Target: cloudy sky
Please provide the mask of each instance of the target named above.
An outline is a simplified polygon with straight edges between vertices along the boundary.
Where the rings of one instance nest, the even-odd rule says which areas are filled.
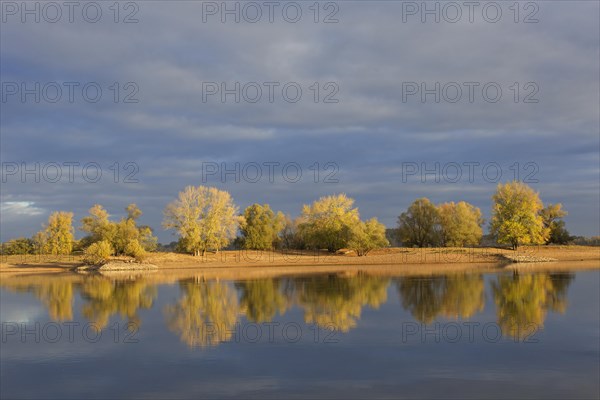
[[[127,203],[136,202],[144,213],[141,222],[153,226],[162,243],[175,238],[160,227],[163,207],[187,185],[212,185],[229,191],[241,209],[257,201],[296,216],[302,205],[326,194],[344,192],[355,199],[363,218],[377,217],[389,227],[414,199],[425,196],[436,202],[467,200],[480,208],[489,219],[490,198],[498,182],[522,179],[539,191],[544,202],[562,202],[568,212],[567,229],[580,236],[600,234],[599,3],[595,1],[556,1],[479,3],[471,9],[461,3],[428,2],[428,14],[420,2],[362,1],[271,3],[170,1],[107,2],[76,2],[72,10],[58,3],[27,2],[29,14],[21,2],[3,2],[0,35],[2,97],[0,114],[2,175],[1,206],[1,240],[34,234],[53,210],[73,210],[78,221],[94,203],[100,203],[118,219]]]

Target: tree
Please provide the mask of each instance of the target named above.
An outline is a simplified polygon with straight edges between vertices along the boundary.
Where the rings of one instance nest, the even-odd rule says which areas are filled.
[[[242,234],[243,245],[243,249],[266,250],[272,249],[278,242],[280,232],[283,228],[285,223],[284,216],[281,212],[274,213],[268,204],[261,205],[259,204],[253,204],[245,209],[243,218],[240,225],[240,230]]]
[[[66,255],[71,253],[73,247],[74,237],[74,229],[72,224],[73,212],[53,212],[49,217],[47,225],[36,236],[36,241],[38,241],[41,247],[42,252],[46,254],[59,255]]]
[[[353,227],[350,241],[347,246],[356,252],[358,256],[365,256],[373,249],[389,246],[389,243],[386,237],[386,227],[375,218],[373,218],[365,222],[360,221],[358,224]]]
[[[2,255],[19,255],[32,254],[34,251],[34,241],[31,239],[22,237],[20,238],[12,239],[2,244]]]
[[[468,203],[462,201],[457,203],[452,202],[439,205],[438,209],[440,220],[442,245],[449,247],[457,247],[474,246],[479,244],[483,234],[482,227],[484,221],[480,209]]]
[[[325,248],[331,253],[347,246],[351,237],[352,229],[360,222],[358,208],[352,208],[355,201],[344,194],[335,195],[322,197],[311,205],[304,205],[302,210],[301,221],[299,225],[300,234],[304,239],[309,247],[320,249]]]
[[[107,261],[113,252],[114,251],[109,241],[103,240],[98,242],[93,243],[88,247],[84,250],[84,254],[83,261],[90,264],[98,264]]]
[[[126,208],[127,215],[127,219],[136,220],[142,215],[142,212],[135,203],[130,203]]]
[[[138,226],[136,220],[143,214],[136,204],[131,203],[125,209],[127,215],[118,222],[110,221],[108,212],[100,205],[96,204],[89,211],[89,215],[83,218],[81,229],[90,235],[82,240],[88,248],[91,244],[103,241],[108,242],[115,255],[125,255],[134,257],[139,260],[143,257],[144,251],[152,251],[156,249],[157,243],[157,238],[153,236],[152,231],[148,226]]]
[[[280,242],[281,246],[285,249],[304,249],[306,245],[301,235],[300,231],[299,226],[301,222],[299,218],[293,219],[287,214],[284,218],[284,224],[280,234]]]
[[[228,192],[209,187],[200,186],[196,187],[188,186],[179,194],[177,199],[170,203],[165,209],[163,225],[166,229],[175,229],[181,238],[181,245],[188,251],[195,255],[204,254],[208,250],[218,250],[227,245],[235,236],[239,223],[237,215],[238,210]]]
[[[96,204],[89,209],[89,215],[81,219],[82,226],[79,229],[88,233],[90,237],[89,242],[94,243],[100,241],[105,240],[111,243],[114,242],[114,237],[116,233],[116,225],[110,221],[108,212],[99,204]]]
[[[561,219],[568,214],[562,208],[561,202],[556,204],[549,204],[540,211],[540,214],[542,218],[544,227],[547,231],[546,244],[552,243],[561,244],[567,244],[571,239],[569,232],[565,229],[565,222]]]
[[[545,243],[547,232],[544,228],[543,219],[540,213],[543,207],[539,194],[527,185],[521,182],[514,181],[512,182],[498,185],[496,192],[492,197],[493,202],[492,209],[491,230],[492,234],[496,236],[499,243],[510,244],[515,251],[520,244],[540,244]]]
[[[398,235],[404,246],[411,246],[424,247],[437,245],[439,241],[439,214],[437,208],[426,198],[421,198],[414,201],[409,207],[406,212],[402,213],[398,218]]]

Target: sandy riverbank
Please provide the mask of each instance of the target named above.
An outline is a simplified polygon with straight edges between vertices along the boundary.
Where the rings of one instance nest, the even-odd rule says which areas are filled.
[[[512,268],[554,270],[600,268],[600,248],[581,246],[534,246],[522,247],[516,252],[507,249],[487,248],[428,248],[424,249],[390,248],[375,251],[364,257],[358,257],[353,254],[333,254],[312,251],[298,252],[223,251],[216,254],[211,253],[203,257],[194,257],[189,255],[173,253],[150,253],[144,262],[158,266],[158,270],[149,272],[148,274],[176,279],[188,276],[219,277],[224,278],[255,277],[322,272],[336,273],[366,271],[370,273],[387,275],[420,273],[424,274],[479,270],[483,271],[507,267]],[[0,264],[0,278],[15,275],[49,273],[62,273],[73,270],[83,264],[79,256],[29,256],[2,256]],[[506,255],[556,259],[556,262],[542,263],[526,263],[507,266]],[[127,275],[126,270],[120,274]]]

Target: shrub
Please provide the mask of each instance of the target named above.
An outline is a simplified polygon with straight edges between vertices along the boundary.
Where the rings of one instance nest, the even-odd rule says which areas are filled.
[[[124,254],[133,257],[139,262],[143,261],[146,255],[146,253],[144,249],[140,243],[136,240],[130,240],[126,245],[125,247]]]
[[[103,240],[92,244],[84,251],[84,255],[83,262],[90,264],[98,264],[107,261],[113,252],[111,244],[107,240]]]

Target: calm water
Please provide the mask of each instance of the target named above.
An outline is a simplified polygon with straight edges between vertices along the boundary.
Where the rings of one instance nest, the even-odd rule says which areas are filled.
[[[240,281],[188,279],[160,285],[146,280],[71,275],[3,278],[0,287],[0,308],[2,324],[1,365],[1,398],[148,398],[234,397],[301,398],[449,398],[598,398],[600,394],[600,270],[568,273],[532,273],[455,274],[432,277],[398,277],[321,275]]]

